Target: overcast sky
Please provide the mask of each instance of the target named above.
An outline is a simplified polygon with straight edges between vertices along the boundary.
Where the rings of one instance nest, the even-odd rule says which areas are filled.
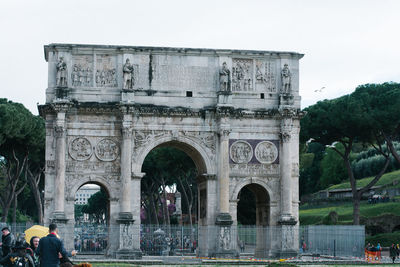
[[[300,62],[300,93],[302,97],[302,108],[315,103],[319,100],[334,98],[352,91],[358,85],[366,83],[393,81],[400,82],[400,0],[281,0],[277,1],[235,0],[223,1],[211,0],[145,0],[139,1],[129,0],[95,0],[91,1],[77,0],[26,0],[0,0],[0,96],[25,105],[33,114],[38,114],[36,103],[45,103],[45,91],[47,84],[47,65],[44,58],[43,45],[53,43],[112,44],[117,45],[249,49],[259,50],[292,51],[306,54]],[[323,92],[314,92],[324,86]]]

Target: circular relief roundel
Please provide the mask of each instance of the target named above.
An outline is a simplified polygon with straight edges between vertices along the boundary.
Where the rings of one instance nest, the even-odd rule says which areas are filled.
[[[93,152],[93,150],[90,141],[87,139],[82,137],[78,137],[73,140],[70,144],[69,149],[69,153],[72,158],[76,160],[81,161],[86,160],[90,158]]]
[[[118,157],[119,153],[119,149],[118,144],[114,141],[110,139],[101,139],[97,144],[95,151],[97,158],[103,161],[112,161],[116,159]]]
[[[241,140],[240,140],[233,143],[230,148],[230,156],[232,160],[236,163],[247,163],[252,159],[253,155],[253,150],[251,146],[248,142]]]
[[[275,144],[271,142],[267,141],[263,141],[263,142],[258,143],[255,149],[255,156],[257,160],[261,163],[272,163],[277,159],[278,155],[278,150]]]

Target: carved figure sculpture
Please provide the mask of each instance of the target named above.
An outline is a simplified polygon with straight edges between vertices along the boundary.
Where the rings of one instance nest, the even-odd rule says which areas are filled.
[[[230,91],[230,71],[227,67],[227,66],[226,62],[223,62],[222,67],[219,74],[220,76],[220,90],[223,91]]]
[[[123,89],[132,89],[134,84],[133,69],[133,67],[129,59],[126,59],[126,62],[123,67],[123,78],[124,82]]]
[[[73,70],[71,74],[72,85],[74,86],[78,86],[79,84],[79,69],[77,65],[75,65]]]
[[[88,67],[86,71],[86,76],[87,74],[86,79],[86,85],[89,86],[90,86],[92,73],[91,69]]]
[[[60,56],[59,61],[56,66],[57,71],[56,82],[56,86],[62,87],[66,87],[67,85],[67,65],[64,61],[63,57],[61,57]]]
[[[284,64],[284,67],[281,72],[282,86],[282,93],[286,93],[286,94],[290,93],[291,87],[291,73],[289,69],[288,64]]]
[[[84,86],[86,78],[85,76],[86,76],[85,70],[82,68],[80,68],[79,75],[79,84],[80,86]]]

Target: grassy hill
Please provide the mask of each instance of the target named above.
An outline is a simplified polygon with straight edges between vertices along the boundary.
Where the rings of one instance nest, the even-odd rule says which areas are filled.
[[[392,187],[399,188],[400,186],[400,170],[397,170],[392,172],[384,174],[376,184],[378,186],[382,186],[387,185]],[[331,186],[326,190],[338,189],[342,189],[351,188],[350,184],[349,182],[346,182]],[[357,181],[357,187],[360,188],[368,184],[374,177],[369,177],[358,180]]]
[[[335,211],[339,216],[339,224],[352,224],[352,215],[353,211],[352,202],[340,202],[336,203],[332,203],[321,207],[310,206],[306,204],[300,206],[300,224],[305,225],[322,224],[323,219],[332,211]],[[368,204],[366,200],[361,202],[360,211],[361,216],[366,217],[375,217],[387,213],[389,213],[400,216],[400,197],[395,198],[396,202],[392,202],[375,204]],[[376,185],[381,186],[385,186],[388,188],[400,188],[400,169],[383,175]],[[330,186],[327,190],[350,188],[350,182],[345,182],[337,185]],[[358,187],[362,187],[368,184],[374,177],[369,177],[363,179],[357,180]]]
[[[338,224],[352,224],[353,207],[351,202],[343,202],[339,205],[332,205],[325,207],[314,208],[306,205],[300,207],[300,211],[299,217],[301,225],[307,225],[322,224],[323,219],[332,211],[335,211],[339,216],[338,220]],[[396,202],[381,203],[375,204],[368,204],[367,201],[362,201],[360,207],[360,212],[361,216],[366,217],[374,217],[389,213],[400,216],[400,198],[395,198]]]

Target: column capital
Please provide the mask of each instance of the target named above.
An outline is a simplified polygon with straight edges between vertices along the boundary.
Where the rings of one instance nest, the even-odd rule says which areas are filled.
[[[122,127],[121,130],[123,139],[124,138],[131,138],[133,133],[133,129],[130,127]]]
[[[134,109],[134,106],[133,105],[129,103],[130,104],[126,103],[122,103],[124,104],[120,104],[119,107],[120,112],[124,115],[132,113]]]
[[[55,135],[57,138],[65,137],[66,133],[66,128],[63,126],[57,125],[59,126],[56,126],[54,127]]]
[[[131,176],[131,180],[140,180],[144,177],[146,173],[132,173]]]
[[[71,106],[71,103],[68,101],[64,101],[62,102],[56,102],[51,104],[53,109],[54,109],[55,112],[60,113],[66,113]]]
[[[291,138],[291,134],[288,132],[281,132],[280,135],[281,139],[283,143],[287,143],[290,142]]]
[[[222,140],[230,139],[229,138],[229,136],[231,132],[231,129],[221,129],[218,133],[218,134]]]

